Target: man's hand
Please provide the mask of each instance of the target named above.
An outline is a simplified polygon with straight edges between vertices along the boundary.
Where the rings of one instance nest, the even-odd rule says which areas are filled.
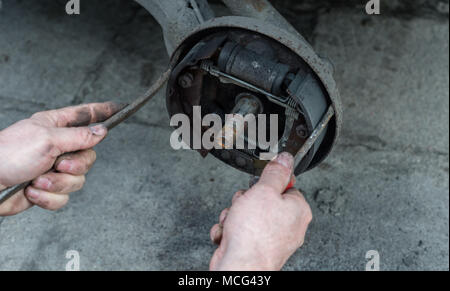
[[[121,105],[109,102],[84,105],[37,113],[28,119],[20,121],[0,132],[0,190],[26,181],[33,180],[32,184],[23,191],[20,191],[0,206],[0,216],[14,215],[36,205],[49,210],[55,210],[61,208],[68,202],[70,193],[80,190],[85,182],[85,175],[96,160],[96,155],[92,148],[105,138],[108,129],[101,125],[86,127],[90,124],[104,121],[121,109]]]
[[[221,213],[219,219],[219,223],[213,226],[210,233],[212,241],[219,245],[212,258],[210,264],[210,270],[280,270],[288,259],[303,243],[307,228],[312,219],[311,209],[302,194],[297,189],[291,189],[285,192],[284,191],[290,181],[293,171],[293,157],[287,153],[283,153],[267,165],[258,183],[245,192],[241,190],[235,194],[232,200],[232,206]]]

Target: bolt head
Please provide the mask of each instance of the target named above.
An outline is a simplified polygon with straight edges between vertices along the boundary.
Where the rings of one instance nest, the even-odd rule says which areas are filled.
[[[296,132],[298,136],[302,138],[306,138],[307,136],[307,130],[306,128],[303,124],[296,127]]]
[[[194,76],[190,73],[186,73],[182,75],[181,75],[178,80],[178,84],[183,88],[188,88],[192,87],[194,80]]]
[[[236,164],[241,167],[247,166],[246,165],[246,161],[245,159],[241,157],[237,157],[236,160]]]
[[[221,154],[221,157],[226,160],[230,159],[231,155],[230,155],[229,151],[225,150],[223,150]]]

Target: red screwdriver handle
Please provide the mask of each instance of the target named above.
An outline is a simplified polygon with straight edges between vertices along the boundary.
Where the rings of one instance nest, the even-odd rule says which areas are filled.
[[[295,176],[293,175],[292,174],[291,179],[284,192],[285,192],[290,189],[293,188],[294,188],[296,180],[295,182]]]

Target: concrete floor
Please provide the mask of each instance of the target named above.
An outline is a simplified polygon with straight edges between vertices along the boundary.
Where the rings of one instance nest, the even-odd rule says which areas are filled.
[[[310,39],[316,49],[333,60],[345,110],[345,123],[341,139],[331,156],[317,168],[300,177],[297,186],[303,190],[315,215],[304,245],[286,264],[285,270],[364,270],[367,250],[379,251],[382,270],[449,270],[449,31],[447,2],[446,15],[403,17],[395,14],[367,16],[362,8],[325,9],[303,18],[295,5],[289,9],[288,19]],[[173,151],[169,144],[170,129],[163,94],[160,95],[129,121],[118,128],[97,148],[98,160],[90,174],[85,188],[72,196],[71,203],[61,211],[51,213],[36,208],[15,217],[0,219],[0,270],[64,270],[67,250],[80,251],[82,270],[205,270],[215,246],[209,242],[209,229],[216,221],[221,210],[229,205],[232,193],[248,184],[248,177],[209,156],[204,160],[194,151]],[[115,100],[128,101],[143,92],[162,72],[168,60],[163,44],[160,28],[145,11],[126,1],[92,1],[82,6],[82,15],[69,17],[64,12],[65,1],[25,1],[3,0],[3,8],[0,12],[0,129],[41,110],[93,101]]]

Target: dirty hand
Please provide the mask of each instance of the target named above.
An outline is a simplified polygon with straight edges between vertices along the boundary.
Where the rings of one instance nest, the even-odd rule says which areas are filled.
[[[108,103],[96,103],[36,113],[31,118],[20,121],[0,132],[0,190],[21,183],[32,180],[32,184],[23,191],[19,192],[0,205],[0,216],[14,215],[36,205],[49,210],[56,210],[64,206],[69,201],[69,193],[80,190],[85,182],[85,175],[96,160],[96,154],[91,148],[98,144],[107,135],[107,129],[101,125],[87,127],[90,123],[100,122],[105,120],[117,112],[121,106],[108,101]]]
[[[291,178],[293,171],[293,157],[287,153],[283,153],[267,165],[258,183],[246,192],[240,191],[235,194],[232,200],[232,206],[221,213],[219,219],[219,223],[213,226],[210,233],[212,241],[219,245],[212,258],[210,264],[210,270],[280,270],[291,255],[303,244],[306,231],[312,217],[311,209],[302,194],[294,188],[284,192]]]

